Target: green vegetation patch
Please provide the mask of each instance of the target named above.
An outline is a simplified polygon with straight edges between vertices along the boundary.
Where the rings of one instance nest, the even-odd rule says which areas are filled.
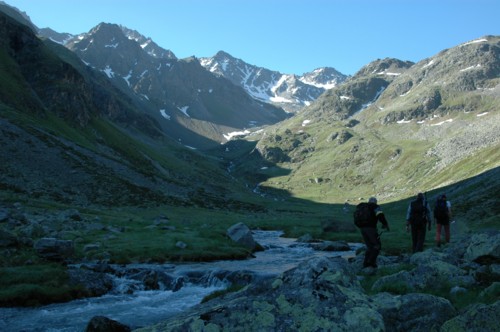
[[[39,265],[31,265],[0,268],[0,306],[34,306],[58,302],[64,302],[79,297],[82,292],[79,288],[68,285],[68,276],[65,267],[57,264],[43,264]]]

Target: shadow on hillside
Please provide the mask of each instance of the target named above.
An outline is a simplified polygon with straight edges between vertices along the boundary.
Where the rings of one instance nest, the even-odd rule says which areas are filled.
[[[496,227],[500,226],[500,205],[497,203],[500,202],[500,167],[496,167],[482,173],[446,186],[430,190],[425,192],[429,204],[432,209],[438,196],[442,194],[446,195],[452,206],[453,218],[461,222],[468,223],[472,226],[478,228],[495,226]],[[416,196],[412,196],[400,200],[384,204],[384,210],[392,217],[398,217],[401,221],[405,216],[407,207]]]
[[[273,202],[277,202],[275,211],[293,211],[300,214],[303,208],[304,214],[315,213],[317,217],[323,216],[323,220],[330,220],[345,221],[352,225],[352,213],[355,205],[344,206],[344,202],[332,203],[321,203],[292,196],[293,193],[285,189],[263,186],[258,184],[273,178],[288,175],[292,170],[283,168],[270,161],[268,156],[264,157],[257,147],[257,143],[244,140],[235,140],[224,145],[216,152],[230,170],[233,176],[246,182],[253,189],[254,193]],[[500,166],[444,187],[427,190],[423,188],[432,209],[438,196],[444,192],[452,203],[455,218],[473,221],[482,220],[489,224],[494,223],[500,214]],[[417,191],[414,195],[388,203],[381,201],[380,203],[389,219],[395,226],[405,221],[408,204],[415,198]]]

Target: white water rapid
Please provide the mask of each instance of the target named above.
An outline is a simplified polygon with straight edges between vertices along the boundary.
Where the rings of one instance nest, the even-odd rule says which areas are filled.
[[[321,256],[352,256],[354,251],[335,252],[316,251],[306,244],[299,243],[292,239],[280,237],[281,232],[275,231],[254,231],[254,239],[267,250],[256,253],[254,258],[245,260],[209,262],[209,263],[151,265],[130,265],[125,268],[137,268],[168,272],[169,275],[182,276],[193,274],[204,276],[196,282],[186,282],[178,291],[162,290],[144,290],[138,289],[131,293],[129,285],[138,281],[114,276],[114,290],[108,294],[100,297],[77,300],[66,303],[56,304],[35,308],[0,308],[0,331],[19,332],[83,332],[91,318],[95,316],[106,316],[128,326],[132,329],[157,323],[171,316],[186,310],[199,303],[207,295],[228,286],[229,282],[216,277],[218,271],[249,271],[255,275],[277,275],[296,266],[302,261]],[[356,245],[350,244],[354,250]]]

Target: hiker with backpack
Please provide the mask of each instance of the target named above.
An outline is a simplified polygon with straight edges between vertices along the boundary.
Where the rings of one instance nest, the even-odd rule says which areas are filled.
[[[433,213],[434,217],[434,220],[436,224],[436,235],[435,239],[437,247],[440,247],[441,243],[441,231],[444,227],[445,238],[445,242],[448,243],[450,242],[450,230],[451,208],[451,203],[447,199],[444,193],[437,198]]]
[[[422,193],[419,193],[416,199],[411,202],[409,206],[407,211],[406,222],[406,228],[408,232],[411,228],[412,248],[412,253],[423,251],[423,247],[425,239],[426,233],[426,227],[430,232],[431,226],[430,209],[428,205],[427,201]]]
[[[376,261],[381,249],[381,242],[377,227],[377,222],[382,222],[382,228],[389,231],[388,223],[383,212],[377,203],[377,199],[375,197],[371,197],[368,202],[364,202],[357,205],[353,215],[355,225],[359,228],[367,249],[366,250],[363,264],[363,268],[367,268],[376,269],[377,267]]]

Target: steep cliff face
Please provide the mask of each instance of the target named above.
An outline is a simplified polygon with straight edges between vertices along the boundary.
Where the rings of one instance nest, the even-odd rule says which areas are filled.
[[[136,103],[110,84],[103,76],[82,65],[75,55],[68,52],[60,46],[48,40],[44,42],[36,36],[30,28],[21,24],[0,11],[0,54],[2,58],[0,69],[1,76],[0,83],[0,92],[1,102],[19,111],[46,117],[46,112],[52,113],[74,125],[85,127],[93,117],[104,116],[128,126],[133,126],[139,128],[149,135],[155,136],[159,134],[157,126],[153,120],[137,109]]]
[[[33,112],[52,111],[65,119],[73,121],[82,126],[87,124],[91,115],[98,113],[98,108],[93,98],[92,88],[78,71],[68,64],[62,61],[50,52],[41,40],[37,38],[31,29],[18,23],[3,13],[0,13],[0,28],[1,50],[4,62],[11,65],[3,69],[9,71],[9,79],[13,76],[13,81],[2,83],[10,85],[9,93],[2,95],[2,101],[8,105],[18,107],[25,111]]]

